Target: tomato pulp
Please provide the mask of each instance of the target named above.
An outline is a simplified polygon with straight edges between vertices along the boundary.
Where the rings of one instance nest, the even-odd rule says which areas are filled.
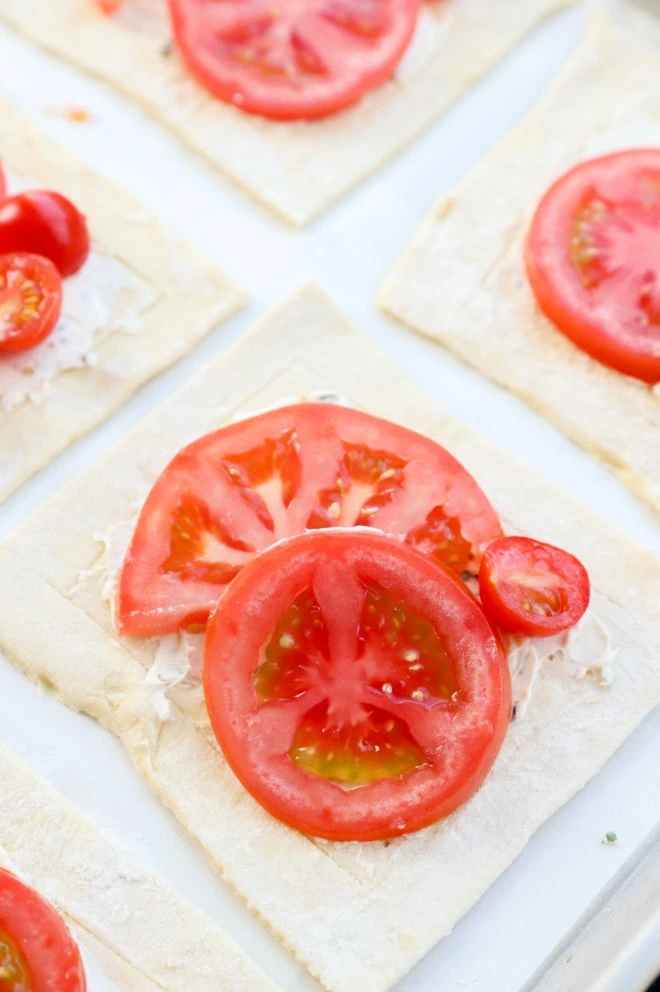
[[[482,605],[492,622],[507,632],[538,637],[551,636],[575,626],[584,614],[590,602],[590,583],[588,573],[579,560],[562,549],[525,537],[503,537],[493,542],[485,552],[480,566],[479,589]]]
[[[242,110],[274,119],[310,119],[332,114],[356,102],[368,90],[389,78],[412,36],[420,6],[420,0],[223,0],[168,0],[176,42],[190,71],[210,93]]]
[[[60,316],[62,301],[62,288],[60,275],[52,262],[45,258],[27,253],[12,253],[0,256],[0,353],[23,351],[34,347],[48,337],[55,327]]]
[[[660,148],[628,150],[581,163],[553,184],[540,202],[530,227],[525,250],[527,273],[540,308],[562,333],[602,364],[652,384],[660,381]]]
[[[0,992],[86,992],[86,982],[80,953],[65,925],[52,908],[33,890],[7,871],[0,869]]]
[[[422,551],[466,579],[476,576],[486,544],[502,534],[496,513],[474,479],[444,448],[417,433],[350,408],[328,403],[303,403],[278,409],[235,423],[197,440],[177,454],[157,480],[142,509],[120,576],[117,616],[120,632],[132,636],[157,636],[191,624],[204,623],[225,588],[248,561],[276,541],[312,529],[359,526],[377,528]]]
[[[275,816],[302,832],[337,840],[375,840],[417,830],[438,820],[467,800],[482,783],[499,751],[510,718],[511,690],[506,658],[498,639],[474,597],[454,574],[403,543],[373,531],[339,530],[304,534],[279,544],[252,560],[226,591],[210,620],[206,643],[204,686],[211,724],[229,764],[249,792]]]

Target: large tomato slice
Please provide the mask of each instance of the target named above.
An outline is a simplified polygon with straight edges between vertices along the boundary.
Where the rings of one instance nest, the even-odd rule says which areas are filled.
[[[389,78],[412,36],[421,0],[168,0],[176,42],[191,72],[212,94],[246,111],[277,119],[319,118],[355,103],[366,91]]]
[[[62,301],[62,285],[59,271],[49,259],[25,252],[0,255],[0,353],[22,351],[32,348],[47,338],[54,329],[60,316]]]
[[[660,148],[624,151],[584,162],[557,180],[544,196],[534,216],[526,244],[527,273],[540,308],[555,325],[579,347],[604,364],[649,383],[660,382]]]
[[[304,534],[276,546],[252,560],[226,592],[209,622],[203,683],[212,726],[228,762],[248,791],[273,815],[305,833],[337,840],[374,840],[417,830],[450,813],[478,789],[496,758],[510,718],[511,688],[505,653],[478,603],[460,580],[422,554],[383,534],[343,530]]]
[[[34,891],[8,872],[0,869],[0,992],[86,992],[86,982],[80,953],[63,922],[51,907]]]
[[[427,438],[392,423],[346,407],[324,403],[304,403],[275,410],[226,427],[204,437],[179,452],[159,477],[144,504],[120,577],[117,620],[123,635],[156,636],[193,623],[205,622],[223,590],[253,556],[276,541],[309,529],[362,525],[380,529],[425,552],[467,579],[476,575],[485,545],[502,534],[497,515],[476,482],[446,450]]]

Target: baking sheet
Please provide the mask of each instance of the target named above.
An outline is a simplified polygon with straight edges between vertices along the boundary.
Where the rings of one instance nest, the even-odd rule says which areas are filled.
[[[189,376],[207,358],[223,349],[251,320],[309,278],[318,282],[361,328],[460,417],[598,508],[624,529],[660,554],[660,524],[608,474],[522,405],[459,364],[438,347],[399,328],[375,310],[377,288],[441,189],[454,184],[520,117],[578,39],[584,13],[572,10],[544,26],[503,65],[394,163],[303,233],[287,231],[179,146],[164,130],[105,88],[24,44],[7,31],[0,32],[1,89],[62,143],[145,201],[253,294],[249,308],[174,368],[141,391],[122,411],[54,463],[0,509],[2,535]],[[660,712],[655,712],[591,784],[537,834],[524,853],[453,932],[399,984],[397,992],[436,992],[441,977],[443,992],[517,992],[660,820],[660,788],[656,762]],[[239,944],[289,992],[302,992],[316,987],[208,867],[204,858],[140,782],[119,746],[98,726],[41,695],[9,665],[0,663],[0,738],[29,759],[71,799],[125,839],[181,891],[231,932]],[[63,114],[71,105],[93,111],[92,121],[70,124]],[[600,841],[612,829],[620,839],[612,847]]]

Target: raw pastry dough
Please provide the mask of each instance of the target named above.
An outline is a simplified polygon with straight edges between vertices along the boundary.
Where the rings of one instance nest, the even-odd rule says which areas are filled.
[[[141,20],[129,13],[139,0],[125,0],[129,7],[124,18],[102,18],[92,0],[0,0],[0,17],[42,46],[109,82],[158,117],[184,141],[288,221],[301,226],[386,162],[452,104],[466,89],[493,66],[542,18],[576,0],[442,0],[425,5],[419,27],[419,36],[397,78],[373,92],[354,109],[321,122],[284,124],[249,116],[212,98],[190,77],[169,45],[169,32],[164,19],[143,17],[144,30],[135,27]]]
[[[39,403],[24,402],[5,414],[0,403],[0,501],[52,458],[107,417],[146,380],[181,357],[218,324],[242,305],[243,295],[190,248],[165,230],[141,205],[112,184],[89,170],[39,131],[25,116],[0,100],[0,158],[9,173],[28,177],[36,183],[69,196],[88,218],[92,239],[135,274],[154,292],[154,303],[140,316],[141,328],[137,334],[117,329],[96,335],[94,349],[97,364],[61,373],[51,381],[45,398]]]
[[[660,54],[639,38],[607,19],[596,16],[578,50],[535,109],[454,191],[442,196],[418,232],[414,242],[386,282],[381,295],[382,306],[410,326],[437,339],[468,362],[526,400],[583,447],[611,466],[638,495],[660,511],[660,393],[597,362],[564,337],[539,311],[524,273],[521,246],[536,202],[554,178],[580,160],[621,148],[660,145]],[[651,22],[646,33],[660,37],[660,25],[639,8],[630,8],[631,26]]]
[[[88,992],[250,992],[278,992],[277,987],[257,968],[222,930],[208,920],[201,912],[174,892],[152,869],[98,827],[4,747],[0,745],[0,780],[3,786],[0,807],[0,866],[11,870],[42,894],[60,913],[81,946],[88,976]]]
[[[31,678],[46,682],[66,704],[93,715],[124,742],[141,774],[199,842],[227,880],[327,989],[343,992],[383,992],[455,924],[522,849],[533,832],[597,771],[660,699],[660,616],[660,564],[593,514],[461,426],[346,322],[319,290],[310,286],[261,321],[223,356],[215,360],[22,526],[0,549],[0,575],[11,576],[0,598],[0,646]],[[447,445],[476,476],[509,527],[568,548],[588,565],[595,589],[593,609],[619,648],[610,688],[559,656],[541,668],[524,719],[513,725],[494,769],[479,793],[449,819],[425,831],[384,844],[338,844],[314,842],[271,818],[237,782],[214,745],[207,720],[201,724],[178,698],[162,724],[156,719],[143,683],[156,651],[153,641],[120,640],[115,633],[98,564],[105,534],[132,517],[161,469],[180,447],[233,418],[318,389],[334,389],[355,405],[415,428]],[[39,602],[41,623],[34,624],[34,602]]]

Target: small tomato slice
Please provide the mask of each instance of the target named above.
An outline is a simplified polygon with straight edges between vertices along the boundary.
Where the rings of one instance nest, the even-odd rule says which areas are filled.
[[[123,4],[124,0],[93,0],[103,14],[110,16],[117,12]]]
[[[0,869],[0,992],[85,992],[86,984],[83,966],[79,950],[62,920],[48,904],[33,890],[7,871]]]
[[[625,151],[586,161],[565,174],[550,187],[538,206],[529,231],[525,254],[527,273],[539,307],[552,322],[580,348],[605,365],[649,383],[660,382],[660,148]]]
[[[27,253],[0,254],[0,353],[22,351],[32,348],[46,339],[55,327],[60,316],[62,301],[62,284],[58,269],[46,258]]]
[[[272,815],[305,833],[337,840],[375,840],[418,830],[445,816],[469,798],[482,783],[497,756],[510,719],[511,691],[508,667],[502,646],[473,595],[452,573],[401,542],[375,532],[348,529],[304,534],[278,544],[248,564],[219,602],[208,626],[203,680],[208,710],[215,735],[232,769],[246,788]]]
[[[7,198],[0,204],[0,252],[28,252],[46,257],[54,263],[63,277],[70,276],[80,269],[89,255],[90,241],[85,217],[66,197],[51,191],[30,190]]]
[[[157,480],[144,505],[121,572],[117,614],[121,634],[133,636],[157,636],[191,624],[204,623],[225,588],[251,558],[276,541],[312,529],[361,525],[380,529],[421,550],[466,579],[477,576],[483,548],[502,533],[496,513],[475,481],[444,448],[417,433],[353,409],[329,403],[306,403],[285,407],[235,423],[195,441],[176,455]]]
[[[493,542],[486,551],[481,562],[479,577],[479,591],[484,610],[493,623],[506,632],[538,637],[551,636],[573,627],[585,613],[590,601],[590,583],[587,571],[577,558],[559,548],[525,537],[503,537]]]
[[[176,42],[190,71],[209,92],[245,111],[275,119],[311,119],[334,113],[358,101],[363,94],[390,77],[412,36],[421,0],[222,0],[168,0]]]

